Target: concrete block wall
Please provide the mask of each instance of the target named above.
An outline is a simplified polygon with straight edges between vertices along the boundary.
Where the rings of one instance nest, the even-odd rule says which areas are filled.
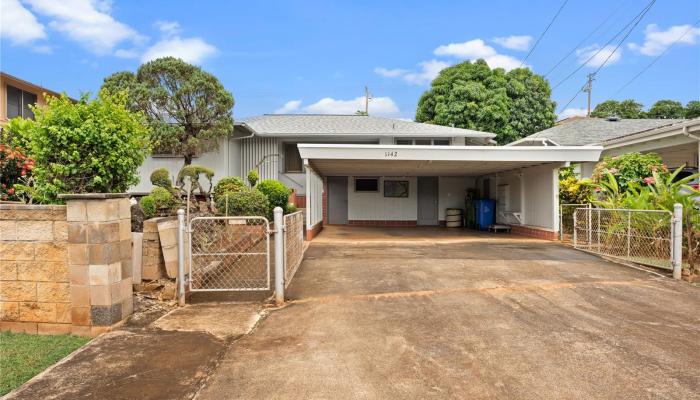
[[[44,334],[72,333],[70,278],[67,255],[68,225],[65,206],[49,205],[0,204],[0,330],[8,330]]]
[[[158,227],[158,222],[169,219],[166,217],[164,218],[154,218],[144,221],[142,243],[142,273],[141,278],[145,280],[154,280],[159,279],[165,276],[165,262],[162,251]]]
[[[68,258],[71,281],[72,317],[75,334],[94,335],[107,331],[115,325],[120,323],[133,312],[131,226],[131,215],[129,199],[126,195],[116,194],[94,194],[90,195],[66,195],[68,230]]]

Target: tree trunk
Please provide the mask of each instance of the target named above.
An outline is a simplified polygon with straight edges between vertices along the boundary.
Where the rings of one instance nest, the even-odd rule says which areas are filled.
[[[187,154],[185,155],[184,156],[184,166],[186,166],[191,165],[193,157],[192,155]]]

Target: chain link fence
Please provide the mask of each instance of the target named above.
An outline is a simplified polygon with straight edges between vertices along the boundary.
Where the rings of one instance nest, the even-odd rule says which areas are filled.
[[[190,258],[189,267],[189,286],[191,291],[228,291],[265,290],[270,289],[270,278],[269,223],[267,219],[262,217],[194,217],[189,223]]]
[[[673,268],[672,250],[671,246],[673,213],[663,210],[641,210],[590,208],[575,208],[574,215],[573,244],[575,248],[607,256],[619,258],[636,263],[669,269]]]
[[[284,279],[285,287],[288,287],[302,260],[304,249],[304,211],[298,211],[284,216],[285,237],[284,262]]]
[[[590,207],[590,204],[560,204],[559,209],[559,219],[560,225],[559,235],[560,241],[568,243],[572,241],[574,229],[574,213],[576,209],[586,207]]]

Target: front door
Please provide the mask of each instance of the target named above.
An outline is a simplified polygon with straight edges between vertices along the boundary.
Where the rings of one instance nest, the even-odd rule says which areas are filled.
[[[438,177],[418,177],[417,186],[417,219],[417,225],[438,225]]]
[[[328,191],[328,196],[327,200],[328,204],[328,220],[329,224],[335,224],[344,225],[348,223],[348,177],[345,176],[327,177]]]

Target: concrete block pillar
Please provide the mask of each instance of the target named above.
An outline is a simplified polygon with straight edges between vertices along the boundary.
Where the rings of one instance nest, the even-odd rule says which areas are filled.
[[[130,201],[127,194],[97,193],[99,194],[74,194],[61,196],[66,200],[68,229],[68,265],[70,278],[71,314],[74,334],[94,336],[121,324],[133,311],[132,246]]]

